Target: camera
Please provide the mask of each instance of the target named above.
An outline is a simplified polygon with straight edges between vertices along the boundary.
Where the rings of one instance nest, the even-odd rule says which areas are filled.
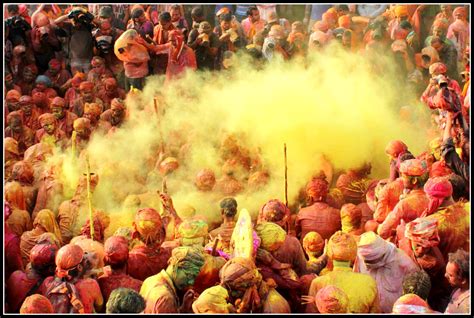
[[[89,25],[93,23],[94,17],[91,13],[85,10],[81,9],[75,9],[70,12],[68,16],[69,19],[72,19],[77,22],[82,24]]]
[[[112,37],[108,36],[101,36],[96,39],[96,46],[99,50],[105,54],[107,54],[111,51],[112,47]]]
[[[14,16],[5,20],[5,24],[6,28],[19,29],[25,31],[25,32],[30,30],[32,29],[29,23],[23,18],[19,16]]]

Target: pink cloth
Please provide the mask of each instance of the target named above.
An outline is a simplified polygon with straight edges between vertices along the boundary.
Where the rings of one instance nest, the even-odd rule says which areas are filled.
[[[453,42],[457,50],[458,54],[458,61],[462,61],[465,50],[468,45],[470,36],[470,32],[469,23],[458,19],[449,26],[447,34],[447,38]]]
[[[251,41],[253,40],[253,35],[254,35],[260,31],[265,27],[265,20],[261,19],[255,23],[252,23],[249,18],[245,18],[247,19],[242,20],[241,25],[245,34],[247,38]],[[250,34],[253,26],[255,32],[251,32],[254,34]]]

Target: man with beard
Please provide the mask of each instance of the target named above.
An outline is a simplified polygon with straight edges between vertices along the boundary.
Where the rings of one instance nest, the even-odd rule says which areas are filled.
[[[101,105],[103,104],[102,100],[95,95],[94,90],[94,83],[87,81],[81,83],[79,87],[80,91],[80,96],[74,101],[73,105],[70,105],[70,110],[75,113],[78,117],[82,117],[84,113],[84,109],[85,103],[97,103]]]
[[[53,88],[57,90],[57,92],[62,94],[61,88],[71,77],[71,75],[68,70],[62,69],[61,63],[60,61],[56,59],[51,59],[48,64],[49,68],[48,69],[45,73],[44,75],[48,77],[51,81],[52,85]]]
[[[84,109],[84,113],[83,117],[89,119],[91,126],[92,131],[96,131],[98,127],[99,119],[102,112],[102,106],[96,103],[86,103]]]
[[[280,55],[284,60],[288,60],[291,55],[290,49],[287,41],[286,40],[285,32],[283,27],[279,25],[275,25],[271,27],[271,28],[267,38],[265,38],[262,49],[263,56],[269,61],[273,60],[275,53]]]
[[[35,86],[34,82],[38,74],[38,70],[35,64],[32,64],[25,66],[22,73],[20,78],[17,82],[17,84],[21,89],[22,93],[26,95],[31,95],[34,87]]]
[[[37,131],[35,135],[35,143],[40,143],[40,142],[58,146],[61,146],[67,139],[66,135],[63,131],[59,129],[56,119],[54,115],[50,113],[46,113],[39,116],[39,121],[42,128]]]
[[[7,122],[8,126],[5,130],[5,137],[11,137],[18,142],[18,149],[20,154],[24,153],[26,149],[34,144],[35,135],[34,131],[29,128],[23,124],[22,113],[19,111],[14,111],[9,113],[7,117]]]
[[[64,99],[60,97],[55,97],[51,103],[51,113],[55,116],[58,123],[58,128],[64,132],[68,138],[70,138],[73,130],[73,125],[74,121],[78,118],[77,115],[71,112],[66,109],[66,104]]]
[[[213,70],[215,66],[214,64],[215,58],[217,54],[220,43],[218,38],[216,34],[212,32],[212,28],[208,21],[202,21],[199,25],[198,32],[191,32],[188,39],[188,43],[189,47],[195,51],[197,66],[198,69],[202,70],[206,69],[209,70]]]
[[[52,82],[51,81],[47,76],[43,75],[39,75],[36,79],[35,82],[35,86],[32,90],[32,95],[39,92],[43,93],[49,98],[53,98],[59,95],[57,93],[51,86],[52,86]]]
[[[110,7],[103,7],[100,12],[100,17],[99,15],[100,22],[99,27],[93,31],[93,35],[95,43],[95,47],[94,49],[96,54],[104,59],[107,66],[111,69],[113,73],[117,74],[123,71],[123,65],[117,58],[114,53],[114,44],[115,42],[123,32],[123,31],[113,26],[113,22],[111,22],[113,14],[113,12],[108,12],[109,10],[112,11]],[[107,17],[103,16],[106,15]]]
[[[117,98],[121,99],[125,99],[126,98],[126,94],[124,90],[117,85],[117,81],[114,77],[110,77],[103,80],[102,81],[103,85],[102,89],[98,91],[97,97],[101,99],[103,102],[104,106],[104,110],[108,110],[111,106],[111,103],[113,99]]]
[[[100,82],[103,77],[113,77],[113,75],[111,71],[106,67],[105,61],[102,57],[98,56],[94,56],[91,61],[91,64],[92,68],[89,72],[88,74],[87,81],[93,83],[96,87],[101,84]],[[96,93],[99,89],[95,89]]]
[[[234,21],[233,21],[231,13],[226,13],[219,16],[220,25],[215,28],[215,32],[219,37],[220,44],[216,62],[217,64],[217,68],[220,69],[224,58],[224,52],[228,51],[235,52],[246,45],[245,37],[242,33],[241,29],[239,29]]]
[[[102,113],[100,117],[101,125],[103,126],[104,130],[108,131],[113,127],[119,127],[124,121],[126,116],[126,112],[124,100],[119,98],[114,98],[111,102],[111,107],[107,110]]]
[[[71,139],[69,146],[73,144],[76,152],[76,154],[80,154],[82,150],[86,148],[90,138],[92,132],[91,128],[91,124],[89,119],[82,117],[75,120],[73,124],[73,130],[74,128],[73,135],[75,132],[75,140]]]
[[[18,91],[14,89],[7,91],[5,98],[6,105],[5,110],[5,119],[7,119],[7,117],[10,112],[19,111],[20,109],[19,99],[21,98],[21,93]],[[5,123],[7,122],[6,120]]]
[[[170,41],[166,44],[154,46],[139,38],[138,42],[159,55],[167,54],[166,83],[170,82],[172,79],[179,78],[187,69],[196,70],[197,66],[196,61],[196,57],[194,51],[184,43],[184,38],[180,31],[176,30],[171,30],[168,35]]]
[[[195,296],[195,292],[191,289],[198,274],[201,268],[204,264],[204,258],[201,250],[193,247],[179,247],[174,249],[170,259],[168,267],[157,274],[146,279],[141,287],[140,294],[146,299],[146,304],[145,313],[188,313],[192,312],[191,306]]]
[[[29,95],[25,95],[20,98],[19,102],[23,116],[23,121],[25,125],[26,126],[31,129],[35,131],[40,128],[38,118],[40,115],[40,113],[36,106],[37,105],[34,105],[32,97],[28,96]]]

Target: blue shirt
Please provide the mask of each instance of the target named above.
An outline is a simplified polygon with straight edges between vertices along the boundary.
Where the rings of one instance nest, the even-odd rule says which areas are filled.
[[[324,13],[329,9],[333,7],[332,5],[326,5],[314,4],[316,5],[312,5],[311,12],[311,20],[321,20],[322,18],[323,13]]]

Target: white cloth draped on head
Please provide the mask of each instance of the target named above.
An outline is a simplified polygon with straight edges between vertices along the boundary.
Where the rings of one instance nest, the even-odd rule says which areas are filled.
[[[384,313],[391,313],[395,302],[402,294],[402,286],[403,278],[409,273],[418,269],[416,263],[404,252],[400,250],[392,243],[386,241],[373,232],[368,232],[361,235],[358,245],[358,256],[354,271],[370,275],[376,280],[378,292],[380,300],[381,310]]]

